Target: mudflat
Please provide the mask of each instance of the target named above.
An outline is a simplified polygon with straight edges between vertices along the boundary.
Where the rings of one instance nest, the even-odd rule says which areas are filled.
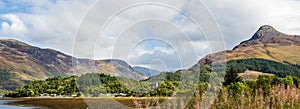
[[[52,108],[71,109],[78,109],[97,108],[101,108],[99,109],[105,108],[116,109],[123,108],[121,109],[127,108],[131,108],[135,107],[134,102],[132,102],[136,99],[139,101],[144,102],[148,99],[148,100],[151,99],[151,101],[156,98],[142,98],[124,97],[106,97],[86,98],[38,98],[32,97],[34,98],[29,98],[25,97],[27,98],[1,98],[0,100],[15,100],[17,101],[7,103],[7,105],[22,106],[31,106],[39,108]],[[160,103],[162,100],[167,98],[160,98]]]

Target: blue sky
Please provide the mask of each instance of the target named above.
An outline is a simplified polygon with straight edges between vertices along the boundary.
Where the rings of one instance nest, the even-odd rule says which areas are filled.
[[[193,22],[182,13],[173,10],[164,6],[146,5],[134,7],[124,11],[115,17],[106,27],[98,45],[95,55],[91,55],[92,46],[98,44],[88,44],[93,42],[90,37],[98,37],[99,32],[99,23],[104,16],[114,14],[109,12],[125,4],[131,4],[125,0],[117,2],[113,0],[103,0],[108,4],[100,7],[94,7],[98,0],[0,0],[0,38],[11,38],[20,40],[30,44],[44,48],[52,48],[77,57],[100,59],[115,58],[122,59],[133,65],[147,66],[145,63],[160,57],[171,57],[161,59],[166,65],[170,66],[169,70],[179,69],[180,67],[187,68],[196,63],[198,59],[211,52],[210,49],[218,46],[214,45],[208,45],[206,38],[211,36],[204,36],[205,31],[198,30]],[[260,26],[268,24],[285,33],[290,34],[296,34],[300,35],[300,1],[294,0],[242,0],[200,0],[213,16],[212,20],[218,25],[223,37],[226,49],[231,49],[242,41],[249,39],[252,35]],[[198,10],[193,10],[193,8],[201,6],[195,3],[199,0],[177,0],[175,3],[174,0],[164,0],[164,2],[169,1],[180,10],[185,10],[186,14],[190,15],[201,14]],[[136,51],[144,51],[133,60],[128,58],[128,53],[122,53],[136,47],[132,46],[141,40],[150,37],[156,37],[173,45],[170,48],[168,44],[155,41],[146,41],[138,47]],[[87,28],[82,28],[87,31],[78,42],[77,31],[83,24],[82,19],[90,16],[90,21],[86,21]],[[82,48],[80,54],[74,54],[74,42],[81,44]],[[120,52],[115,57],[111,57],[114,48],[118,48]],[[182,60],[183,66],[175,60]],[[94,13],[86,14],[93,11],[88,9],[96,9]],[[146,56],[151,59],[143,60]],[[174,47],[176,52],[171,51]],[[146,19],[148,18],[156,18],[154,19]]]
[[[29,4],[19,3],[17,1],[13,0],[3,0],[1,1],[5,4],[3,8],[2,6],[1,9],[0,14],[13,13],[30,13],[31,7]]]

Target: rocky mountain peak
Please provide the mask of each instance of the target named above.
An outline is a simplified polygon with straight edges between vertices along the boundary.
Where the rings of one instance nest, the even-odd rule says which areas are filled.
[[[261,26],[253,36],[248,40],[242,42],[238,45],[233,48],[233,50],[238,49],[236,48],[241,48],[253,46],[262,45],[266,46],[269,45],[277,45],[284,46],[299,45],[300,47],[300,37],[296,35],[288,35],[280,32],[275,29],[272,26],[266,25],[262,26]]]
[[[271,26],[269,25],[264,25],[263,27],[262,25],[252,37],[250,40],[254,40],[259,39],[271,37],[281,35],[279,34],[283,34],[281,33]]]
[[[242,42],[231,50],[228,50],[211,54],[208,55],[201,59],[198,63],[198,65],[201,65],[210,64],[214,62],[225,62],[231,60],[243,59],[252,58],[260,58],[282,62],[295,64],[300,62],[300,52],[298,52],[300,48],[300,36],[298,35],[290,35],[282,33],[278,31],[271,26],[267,25],[265,25],[260,27],[250,39]],[[222,53],[226,52],[226,59],[222,59],[218,60],[219,59],[213,56],[218,56],[224,54]]]

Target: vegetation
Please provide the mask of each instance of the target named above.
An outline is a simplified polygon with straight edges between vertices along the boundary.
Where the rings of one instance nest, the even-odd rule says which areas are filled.
[[[138,81],[131,79],[111,76],[103,74],[91,73],[85,74],[78,77],[73,76],[69,77],[60,77],[60,76],[42,81],[33,81],[26,85],[19,88],[13,92],[4,95],[8,97],[30,97],[39,96],[43,94],[69,96],[78,96],[82,95],[87,97],[112,96],[153,97],[152,98],[140,100],[135,99],[131,102],[138,108],[153,106],[157,108],[162,108],[170,106],[184,108],[193,108],[198,109],[204,106],[211,106],[208,108],[215,108],[219,109],[230,108],[245,108],[249,109],[260,108],[295,108],[300,107],[300,80],[297,75],[298,75],[299,65],[290,65],[262,59],[246,59],[242,60],[236,60],[227,62],[228,69],[225,73],[219,72],[220,73],[212,72],[208,65],[188,70],[177,71],[176,73],[165,72],[142,81]],[[256,80],[242,80],[238,75],[239,72],[243,72],[246,70],[252,70],[274,74],[276,75],[260,75]],[[175,100],[168,101],[164,104],[160,104],[161,102],[158,97],[176,97]],[[209,92],[219,92],[216,96]],[[211,77],[214,77],[214,82],[209,81]],[[224,83],[221,88],[218,83]],[[187,99],[184,97],[193,97]],[[212,97],[214,100],[210,101]],[[186,103],[188,105],[182,105]]]
[[[238,82],[232,83],[229,85],[221,89],[221,93],[219,93],[219,95],[212,106],[214,108],[221,108],[219,109],[228,108],[245,108],[249,109],[264,108],[298,108],[300,107],[299,84],[300,83],[299,78],[290,76],[288,76],[284,78],[273,77],[267,76],[260,76],[257,81],[252,81]]]
[[[16,89],[14,92],[9,93],[3,96],[10,97],[26,97],[45,96],[52,96],[59,95],[70,96],[80,94],[76,83],[75,78],[74,76],[68,77],[61,77],[59,76],[57,77],[44,80],[33,81],[26,85]]]
[[[220,91],[214,100],[213,104],[209,105],[209,108],[223,109],[232,108],[245,108],[249,109],[266,108],[298,108],[300,105],[300,98],[299,94],[300,84],[300,79],[292,76],[288,76],[284,78],[269,76],[259,76],[257,80],[253,81],[243,81],[233,82],[226,86],[215,89]],[[210,94],[207,89],[213,86],[207,83],[200,83],[196,85],[197,89],[195,93],[194,98],[187,100],[181,98],[175,99],[165,100],[164,98],[160,98],[156,96],[151,98],[145,98],[141,99],[133,98],[131,104],[127,100],[125,105],[132,106],[132,105],[137,108],[147,108],[151,107],[158,108],[185,108],[189,109],[191,108],[198,109],[202,108],[206,105],[209,104]],[[61,104],[62,107],[66,105]],[[170,85],[169,83],[164,85]],[[187,103],[187,105],[183,104]]]
[[[226,73],[224,79],[225,80],[223,84],[225,86],[229,85],[229,84],[241,81],[243,80],[238,76],[238,72],[232,68],[230,68]]]
[[[300,66],[298,65],[294,65],[282,63],[270,60],[268,60],[257,58],[248,58],[250,59],[232,60],[226,63],[228,68],[232,68],[236,69],[239,72],[243,72],[247,70],[251,70],[256,71],[267,73],[274,74],[277,76],[281,77],[285,77],[288,75],[295,76],[299,78],[300,76],[299,71],[300,73]]]
[[[241,81],[231,82],[229,85],[215,89],[214,90],[212,85],[207,83],[200,83],[196,86],[197,89],[193,98],[187,101],[182,98],[176,98],[169,101],[165,101],[165,103],[161,104],[157,103],[153,105],[155,109],[156,108],[171,108],[198,109],[205,108],[228,109],[239,108],[254,109],[277,108],[275,109],[282,108],[292,108],[296,109],[296,108],[300,107],[300,96],[299,87],[300,81],[298,77],[288,76],[284,78],[277,77],[271,76],[263,75],[258,77],[258,79],[254,81]],[[151,102],[151,98],[149,98],[148,102],[134,99],[133,102],[137,108],[148,108],[150,104],[154,104]],[[216,91],[216,90],[220,91],[214,99],[210,92]],[[209,101],[213,98],[212,105]],[[181,105],[186,103],[188,105]],[[208,88],[211,91],[207,91]]]
[[[21,78],[26,78],[25,76],[21,76],[16,73],[4,68],[5,69],[0,69],[0,95],[3,95],[8,92],[12,92],[11,91],[16,89],[25,84],[27,84],[31,81],[23,79],[19,79]]]
[[[117,95],[120,94],[124,94],[120,96],[138,96],[140,97],[148,95],[151,96],[171,96],[172,93],[175,89],[176,82],[164,81],[158,82],[138,81],[126,78],[116,77],[111,76],[103,74],[100,74],[90,73],[88,74],[82,75],[82,76],[78,78],[78,82],[80,91],[86,96],[95,96],[93,97],[99,96],[103,96],[113,94]]]
[[[82,92],[85,96],[91,96],[95,97],[97,96],[113,94],[115,95],[120,94],[125,94],[121,96],[147,96],[145,95],[154,96],[171,96],[171,95],[175,89],[175,85],[179,83],[175,82],[170,82],[164,81],[156,83],[148,82],[141,82],[126,78],[119,78],[103,74],[89,73],[78,77],[73,76],[69,77],[61,77],[59,76],[54,78],[43,80],[33,81],[28,84],[17,89],[13,92],[5,95],[7,97],[25,97],[48,96],[80,96]],[[75,81],[77,78],[77,82]]]

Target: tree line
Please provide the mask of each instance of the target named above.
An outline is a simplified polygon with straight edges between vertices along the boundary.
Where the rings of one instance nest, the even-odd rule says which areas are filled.
[[[77,83],[75,79],[76,78],[75,76],[65,77],[58,76],[58,77],[51,78],[44,80],[31,81],[26,85],[22,86],[18,88],[14,91],[6,94],[3,96],[8,97],[28,97],[43,96],[58,95],[71,96],[75,95],[76,96],[81,96],[77,87]]]
[[[267,73],[274,74],[277,76],[281,77],[285,77],[288,75],[295,76],[299,78],[300,76],[299,71],[300,73],[300,66],[296,64],[295,65],[291,64],[283,63],[270,60],[263,59],[259,58],[250,58],[248,59],[232,60],[226,63],[228,69],[229,68],[233,68],[239,72],[243,72],[247,70],[252,70]]]

